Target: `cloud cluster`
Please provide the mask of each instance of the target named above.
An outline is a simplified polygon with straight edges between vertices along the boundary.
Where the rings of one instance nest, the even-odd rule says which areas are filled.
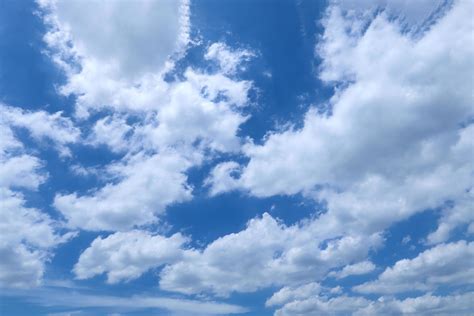
[[[220,296],[226,296],[233,292],[252,292],[270,286],[279,286],[304,283],[310,280],[321,280],[330,269],[352,263],[365,258],[370,250],[380,246],[381,238],[377,234],[369,236],[347,236],[326,240],[317,238],[317,233],[311,221],[291,226],[286,226],[266,213],[260,218],[251,219],[245,230],[224,236],[207,245],[202,251],[196,252],[180,261],[165,267],[160,275],[160,287],[167,290],[189,294],[205,292],[212,292]],[[234,262],[240,262],[237,266]]]
[[[375,272],[375,265],[367,259],[369,252],[382,244],[381,232],[394,223],[426,209],[442,207],[444,212],[439,229],[428,238],[433,244],[446,241],[453,229],[470,221],[469,211],[459,212],[458,207],[468,210],[471,199],[473,165],[470,158],[473,128],[469,120],[472,115],[472,99],[469,82],[473,67],[471,38],[472,28],[468,12],[469,2],[457,3],[428,30],[415,36],[404,32],[398,21],[389,19],[386,12],[374,16],[365,27],[358,17],[336,6],[330,7],[324,21],[325,32],[316,50],[322,59],[320,79],[337,87],[326,114],[312,108],[306,113],[303,127],[269,133],[262,144],[246,143],[241,150],[250,160],[246,166],[230,161],[216,165],[205,182],[213,196],[237,188],[255,196],[290,195],[298,193],[325,203],[326,212],[291,226],[286,225],[268,214],[252,219],[242,231],[220,237],[201,249],[192,249],[180,244],[172,247],[179,258],[144,260],[157,251],[145,254],[139,250],[132,257],[118,255],[116,262],[106,262],[98,272],[81,274],[93,260],[91,254],[98,258],[110,253],[122,253],[130,242],[113,243],[121,236],[119,232],[105,239],[98,239],[84,252],[75,269],[77,276],[85,278],[107,272],[110,281],[127,281],[152,268],[164,266],[160,273],[159,285],[161,289],[188,294],[212,293],[224,297],[234,292],[252,292],[271,286],[282,287],[267,302],[267,306],[280,306],[275,315],[349,314],[372,314],[384,309],[391,314],[438,311],[442,314],[441,302],[445,302],[446,310],[465,312],[467,294],[456,296],[432,296],[428,294],[409,299],[382,298],[374,302],[365,297],[342,294],[340,288],[328,289],[318,284],[328,276],[337,279]],[[387,277],[407,265],[413,270],[426,269],[439,276],[439,280],[427,279],[420,273],[419,290],[423,292],[456,283],[460,266],[451,265],[435,253],[453,252],[452,264],[471,260],[465,252],[471,245],[461,242],[436,246],[413,259],[402,261],[381,274],[379,279],[354,287],[358,293],[400,293],[381,288],[396,288],[395,279]],[[113,144],[125,142],[138,153],[143,144],[144,124],[124,127],[126,119],[110,116],[96,125],[98,131],[110,130],[114,135],[109,143],[105,138],[94,137],[96,143]],[[224,45],[216,44],[209,47],[206,57],[220,65],[219,86],[226,86],[226,82],[242,83],[228,77],[248,55],[240,51],[231,56],[221,51],[229,49]],[[144,258],[131,275],[115,278],[109,276],[119,275],[128,261],[139,262]],[[214,146],[212,138],[201,137],[209,148],[231,152],[240,146]],[[151,237],[148,233],[134,235],[132,244],[147,244]],[[220,102],[220,90],[212,87],[204,89],[214,102]],[[188,84],[197,73],[191,69],[179,85]],[[242,115],[230,134],[233,138],[244,119]],[[166,117],[157,109],[158,127]],[[199,82],[205,82],[210,75],[200,74]],[[453,302],[465,302],[458,309]],[[246,103],[233,101],[237,108]],[[412,284],[401,278],[401,285]],[[107,187],[96,192],[99,197]],[[117,230],[120,224],[108,228]],[[454,201],[451,207],[445,201]],[[177,144],[190,144],[182,140]]]
[[[90,108],[100,108],[106,106],[128,109],[153,106],[141,93],[144,89],[159,92],[167,88],[159,82],[159,75],[169,67],[168,61],[173,55],[182,53],[189,41],[189,4],[187,0],[177,1],[154,1],[114,2],[90,1],[85,5],[78,1],[38,0],[45,24],[50,28],[44,39],[50,48],[53,60],[65,71],[68,77],[67,83],[59,90],[64,94],[77,94],[77,113],[85,117]]]
[[[457,295],[438,296],[430,294],[426,294],[415,298],[408,298],[401,300],[396,299],[392,297],[381,298],[375,301],[371,301],[362,297],[347,296],[331,297],[313,297],[301,300],[296,300],[283,306],[275,312],[274,316],[308,316],[321,314],[328,315],[344,315],[365,316],[388,315],[392,316],[401,315],[416,315],[427,316],[436,315],[443,316],[456,315],[465,316],[470,315],[474,306],[473,301],[474,293],[466,293]]]
[[[201,58],[203,65],[176,66],[190,44],[189,1],[90,1],[85,4],[74,1],[37,0],[48,32],[44,37],[49,55],[66,74],[66,81],[57,91],[75,99],[75,117],[67,118],[61,113],[31,112],[1,104],[0,187],[2,197],[0,258],[0,286],[26,287],[39,284],[52,249],[74,235],[61,233],[63,227],[111,234],[97,238],[81,254],[72,271],[80,281],[105,274],[108,283],[129,282],[156,268],[160,289],[187,295],[211,295],[222,297],[274,287],[278,289],[266,302],[267,308],[276,308],[275,315],[331,315],[468,314],[472,308],[472,294],[465,291],[473,281],[474,243],[450,240],[456,228],[467,234],[474,233],[473,154],[474,139],[472,81],[474,62],[472,2],[462,0],[443,4],[423,1],[416,11],[406,1],[381,2],[376,10],[371,0],[356,9],[351,1],[332,1],[323,20],[324,31],[315,50],[321,60],[319,79],[336,91],[322,111],[316,105],[305,114],[303,125],[267,133],[261,143],[239,136],[241,125],[249,119],[248,108],[253,83],[239,78],[249,60],[258,55],[250,50],[233,48],[222,42],[210,44]],[[236,189],[257,197],[301,194],[324,205],[317,213],[290,226],[268,213],[250,220],[242,230],[228,234],[200,247],[190,245],[191,238],[180,233],[167,236],[150,231],[170,205],[193,199],[193,184],[188,181],[188,170],[214,161],[221,154],[241,156],[243,164],[227,160],[213,167],[204,183],[211,197]],[[89,190],[57,193],[52,204],[66,220],[61,224],[27,203],[23,190],[35,190],[48,179],[41,160],[25,149],[15,132],[22,128],[35,142],[49,142],[64,158],[73,157],[69,144],[109,149],[115,160],[94,167],[94,173],[104,175]],[[376,277],[350,289],[323,285],[355,275],[376,274],[377,268],[368,257],[384,243],[383,230],[421,211],[438,208],[441,212],[437,229],[427,236],[428,249],[413,258],[399,260]],[[210,314],[238,313],[247,311],[239,306],[209,302],[137,296],[120,305],[129,309],[138,304],[151,308],[162,308],[187,313],[203,308]],[[79,295],[80,303],[69,302],[72,307],[111,307],[123,298]],[[432,294],[447,287],[459,290],[457,295]],[[88,173],[88,166],[73,166],[77,176]],[[397,297],[414,290],[420,293],[418,297]]]
[[[378,293],[389,294],[413,291],[433,291],[442,286],[454,286],[474,284],[474,267],[471,266],[474,259],[474,242],[459,241],[455,243],[443,244],[438,245],[419,254],[416,258],[410,259],[403,259],[395,263],[395,265],[386,269],[375,281],[370,281],[355,287],[354,290],[363,293]]]
[[[139,1],[132,4],[123,2],[90,2],[86,5],[65,1],[39,1],[48,31],[45,38],[51,56],[67,75],[66,83],[58,89],[62,94],[75,96],[76,119],[85,120],[92,126],[91,131],[84,131],[85,143],[91,146],[106,146],[110,151],[122,156],[119,160],[103,167],[103,173],[108,175],[106,183],[86,192],[61,193],[56,195],[54,205],[65,217],[70,227],[92,230],[124,231],[156,222],[168,205],[189,200],[192,196],[192,187],[187,181],[186,171],[219,153],[236,152],[240,150],[241,141],[237,136],[240,125],[248,119],[241,109],[248,105],[248,94],[253,83],[235,78],[239,63],[249,59],[253,55],[247,50],[233,50],[222,43],[211,44],[203,58],[216,66],[211,73],[189,65],[181,74],[174,67],[189,42],[189,3],[185,1]],[[91,20],[107,24],[107,29],[97,30]]]
[[[449,238],[449,232],[457,226],[472,221],[468,211],[457,212],[472,203],[472,176],[474,169],[472,154],[474,126],[470,123],[473,114],[472,81],[474,44],[472,36],[473,24],[471,17],[472,3],[468,1],[457,1],[429,30],[414,37],[403,31],[396,20],[391,20],[383,12],[364,25],[356,15],[349,14],[337,6],[331,6],[324,21],[325,31],[316,50],[322,59],[320,79],[336,86],[336,92],[329,102],[330,111],[322,114],[313,108],[305,115],[303,127],[268,133],[263,144],[247,143],[242,150],[249,159],[248,164],[240,167],[228,162],[217,166],[208,180],[213,194],[237,188],[256,196],[289,195],[301,192],[308,196],[327,203],[327,213],[320,218],[322,228],[331,231],[378,231],[417,212],[444,206],[446,201],[454,201],[454,208],[445,207],[445,223],[431,240],[441,242]]]
[[[0,203],[1,207],[0,218],[0,258],[0,287],[32,287],[40,284],[45,268],[45,264],[50,258],[52,249],[72,237],[74,233],[60,234],[61,224],[55,221],[39,209],[27,206],[24,190],[35,191],[47,179],[47,174],[43,169],[43,163],[40,159],[28,152],[24,145],[16,135],[16,128],[26,129],[31,137],[40,141],[49,139],[56,148],[62,148],[62,152],[69,152],[65,144],[74,142],[79,134],[73,127],[71,122],[59,113],[49,114],[43,111],[35,112],[29,112],[5,105],[0,103],[0,128],[2,132],[0,136]]]
[[[108,283],[116,283],[120,281],[128,281],[136,278],[151,268],[181,260],[186,254],[186,250],[182,249],[187,241],[185,237],[178,233],[168,238],[158,235],[152,235],[146,232],[137,230],[126,232],[119,232],[104,238],[99,237],[93,241],[89,248],[83,252],[74,268],[74,272],[78,279],[86,279],[106,272]]]
[[[361,275],[369,273],[375,270],[376,267],[372,262],[368,261],[364,261],[353,264],[345,266],[342,270],[338,271],[333,271],[327,275],[329,276],[337,278],[335,279],[340,279],[345,278],[349,276],[356,275]]]

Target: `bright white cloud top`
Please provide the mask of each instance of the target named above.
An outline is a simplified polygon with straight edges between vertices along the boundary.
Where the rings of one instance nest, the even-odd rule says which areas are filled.
[[[311,18],[322,29],[313,35],[311,61],[315,85],[311,90],[331,91],[325,101],[312,100],[298,122],[290,119],[267,128],[260,117],[275,113],[263,113],[264,89],[269,89],[255,64],[262,60],[264,49],[245,42],[227,40],[223,34],[208,39],[192,21],[201,12],[197,1],[148,0],[132,1],[69,1],[37,0],[35,13],[44,28],[42,53],[65,79],[54,87],[56,94],[66,102],[59,112],[42,109],[27,109],[25,105],[0,103],[0,188],[1,192],[0,233],[0,285],[3,297],[19,297],[36,306],[63,307],[59,312],[93,315],[106,311],[135,315],[157,310],[178,315],[394,315],[469,315],[474,313],[474,192],[474,119],[473,103],[474,45],[474,4],[470,1],[332,1],[320,8],[321,16]],[[193,204],[192,213],[214,201],[224,214],[231,203],[254,210],[260,201],[271,201],[271,210],[259,209],[244,221],[230,224],[207,218],[219,234],[211,235],[197,219],[191,225],[173,222],[173,207]],[[429,229],[416,219],[431,215]],[[311,209],[306,214],[296,214],[301,204]],[[280,202],[287,213],[274,213]],[[55,260],[59,247],[68,253]],[[298,104],[287,104],[291,112],[297,112]],[[252,305],[247,306],[244,297],[252,297]],[[37,204],[39,194],[48,202]]]

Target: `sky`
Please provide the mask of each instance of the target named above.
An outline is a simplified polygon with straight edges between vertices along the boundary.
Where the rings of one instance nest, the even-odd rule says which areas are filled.
[[[0,0],[0,315],[111,315],[232,315],[255,316],[374,315],[472,315],[474,311],[474,99],[474,2],[467,0],[313,0],[135,0],[36,0]]]

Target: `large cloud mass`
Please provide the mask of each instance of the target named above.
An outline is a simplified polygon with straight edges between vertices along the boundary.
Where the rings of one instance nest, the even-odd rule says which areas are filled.
[[[321,217],[322,227],[332,231],[341,229],[370,231],[383,229],[395,221],[408,217],[416,212],[443,206],[446,201],[454,201],[454,209],[460,209],[473,202],[471,195],[473,166],[472,155],[474,128],[470,121],[473,114],[472,82],[474,46],[473,40],[472,3],[468,1],[459,1],[428,30],[414,38],[402,31],[396,21],[390,21],[384,13],[377,15],[365,28],[357,16],[346,14],[337,6],[330,7],[324,22],[325,31],[317,50],[322,59],[320,79],[337,85],[336,93],[330,100],[330,113],[321,114],[313,109],[306,114],[303,127],[268,134],[262,145],[248,143],[243,150],[250,160],[241,170],[240,178],[221,171],[238,172],[236,165],[217,166],[207,183],[213,184],[212,193],[239,188],[257,196],[303,193],[327,203],[328,213]],[[466,210],[462,218],[451,215],[450,207],[445,207],[447,222],[431,240],[441,242],[449,237],[449,231],[459,224],[471,222],[472,218]]]

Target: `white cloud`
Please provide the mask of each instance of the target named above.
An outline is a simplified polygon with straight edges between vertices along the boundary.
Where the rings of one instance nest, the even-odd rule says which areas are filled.
[[[36,137],[42,137],[46,135],[60,142],[61,129],[50,129],[57,122],[44,112],[25,112],[19,109],[2,105],[0,109],[4,110],[0,124],[2,132],[0,139],[0,204],[1,208],[0,217],[0,258],[0,287],[34,287],[41,283],[45,264],[51,256],[51,249],[57,245],[68,240],[74,234],[70,233],[63,235],[59,234],[60,224],[36,208],[26,206],[26,198],[17,190],[35,190],[47,179],[47,174],[42,171],[42,162],[36,157],[25,152],[23,144],[15,136],[12,126],[21,126],[26,128]],[[43,125],[33,120],[29,121],[33,118],[47,118]],[[59,117],[53,115],[54,119]]]
[[[286,304],[281,308],[276,310],[274,314],[276,316],[299,316],[322,315],[350,315],[355,311],[366,306],[369,302],[368,300],[362,297],[339,296],[331,298],[323,296],[314,296],[309,298],[301,300],[295,300]]]
[[[103,145],[107,145],[111,151],[116,152],[126,152],[129,144],[126,138],[129,133],[133,130],[132,126],[128,125],[125,117],[108,116],[103,118],[96,121],[93,127],[89,142],[94,146]]]
[[[61,230],[60,223],[53,220],[47,215],[37,209],[25,206],[26,201],[22,194],[10,190],[2,186],[0,189],[1,206],[0,219],[0,231],[2,231],[0,238],[0,256],[2,259],[0,262],[0,287],[19,287],[30,288],[41,284],[45,268],[45,264],[52,256],[51,250],[59,244],[65,242],[75,235],[73,233],[69,233],[62,235],[57,232]]]
[[[284,287],[274,294],[267,300],[265,304],[267,307],[284,305],[289,302],[296,300],[301,300],[310,297],[319,295],[322,291],[321,284],[314,282],[306,284],[296,287]]]
[[[204,57],[209,60],[214,60],[219,66],[223,73],[228,74],[234,74],[242,66],[242,62],[248,60],[254,56],[254,53],[244,49],[233,51],[225,44],[220,42],[210,45]]]
[[[211,300],[198,300],[186,299],[178,297],[152,296],[143,295],[125,296],[99,295],[87,294],[82,291],[63,289],[55,289],[44,288],[28,291],[23,291],[15,290],[5,295],[16,295],[23,298],[30,303],[46,307],[55,307],[65,309],[99,308],[103,311],[110,312],[113,316],[115,312],[129,312],[146,310],[155,312],[165,310],[173,313],[173,315],[222,315],[239,314],[248,312],[247,308],[237,305],[224,303]]]
[[[473,116],[472,103],[473,43],[472,1],[457,1],[450,10],[417,39],[412,38],[401,30],[396,21],[389,21],[385,14],[377,15],[365,29],[357,16],[344,16],[337,7],[330,7],[325,22],[325,31],[317,50],[322,58],[320,77],[323,81],[337,85],[336,93],[330,100],[331,114],[321,114],[313,108],[306,114],[302,128],[269,133],[261,146],[248,142],[243,151],[250,160],[235,181],[213,181],[220,188],[210,192],[223,192],[225,183],[230,191],[237,187],[255,196],[265,197],[280,194],[295,194],[301,192],[318,200],[326,201],[328,212],[319,218],[320,229],[330,234],[335,231],[363,232],[371,233],[385,229],[393,223],[425,209],[441,207],[449,200],[461,205],[466,198],[466,194],[473,186],[472,136],[474,127],[469,120]],[[450,220],[449,231],[459,224],[470,223],[470,214],[460,219]],[[233,179],[219,173],[219,179]],[[228,171],[238,170],[235,166]]]
[[[239,126],[248,119],[241,111],[247,104],[251,82],[236,79],[235,75],[252,53],[245,50],[234,50],[221,43],[211,44],[204,58],[218,64],[218,71],[210,74],[190,66],[179,79],[164,80],[165,73],[173,68],[173,55],[182,51],[189,37],[188,2],[138,2],[125,18],[120,15],[131,4],[106,2],[89,3],[40,1],[49,30],[45,38],[52,56],[65,72],[68,82],[60,88],[62,94],[76,96],[76,115],[86,119],[91,112],[107,109],[111,114],[95,122],[86,142],[94,146],[103,145],[124,156],[102,170],[110,177],[106,184],[84,193],[61,193],[56,195],[54,205],[66,218],[69,226],[89,230],[125,231],[95,240],[81,256],[74,269],[77,278],[84,279],[105,273],[110,284],[135,279],[150,269],[165,265],[160,275],[160,288],[192,295],[208,291],[222,297],[234,292],[251,292],[270,286],[282,287],[266,304],[282,306],[275,315],[308,315],[316,313],[348,313],[367,306],[371,301],[361,297],[330,297],[341,289],[320,292],[318,283],[332,270],[337,278],[370,272],[376,267],[367,260],[368,252],[382,243],[379,232],[393,223],[424,209],[441,206],[447,200],[454,200],[455,207],[444,210],[439,229],[428,238],[433,243],[446,240],[453,229],[472,220],[467,211],[457,210],[470,203],[473,166],[471,157],[473,125],[465,127],[472,114],[471,80],[473,67],[471,5],[466,1],[456,3],[451,11],[418,39],[413,39],[383,13],[375,17],[366,30],[360,20],[333,7],[328,11],[323,39],[317,50],[323,59],[320,78],[327,83],[340,85],[330,102],[332,113],[324,116],[313,109],[306,114],[303,127],[268,133],[262,145],[246,144],[242,150],[250,160],[246,166],[225,162],[215,167],[206,181],[212,195],[239,188],[256,196],[303,193],[313,198],[326,201],[328,210],[317,218],[286,226],[268,214],[250,221],[244,230],[221,237],[202,249],[185,249],[186,238],[179,234],[168,238],[132,229],[157,222],[168,205],[192,198],[192,188],[187,182],[186,171],[219,152],[240,153]],[[31,155],[23,162],[20,180],[9,174],[9,167],[3,169],[8,184],[37,187],[44,180],[39,173],[28,179],[41,164]],[[181,312],[194,312],[203,302],[188,304],[180,300],[133,298],[122,306],[179,307]],[[378,280],[356,288],[390,292],[411,282],[394,284],[388,268]],[[418,289],[427,291],[442,282],[457,282],[461,275],[446,273],[443,280],[429,278],[420,271]],[[32,278],[39,279],[44,258],[25,248],[23,263],[31,266]],[[118,298],[104,297],[99,299],[81,296],[97,306],[117,304]],[[99,32],[90,21],[100,18],[107,28]],[[416,272],[419,262],[416,258],[394,266],[409,265]],[[239,312],[243,309],[226,306],[216,313]],[[63,145],[75,141],[63,136],[54,140]],[[423,259],[432,255],[441,245],[420,255]],[[71,125],[56,113],[50,126],[57,120]],[[53,231],[51,242],[47,249],[59,241]],[[16,141],[8,135],[6,142],[14,147]],[[38,127],[38,135],[52,137]],[[47,114],[38,120],[52,121]],[[389,290],[380,290],[386,280]]]
[[[473,292],[455,295],[441,296],[435,296],[431,294],[427,294],[418,297],[399,300],[388,298],[382,298],[376,301],[372,302],[366,307],[361,309],[354,314],[355,316],[370,315],[409,315],[430,316],[434,315],[441,316],[448,316],[453,315],[466,316],[471,315],[474,308],[474,294]]]
[[[70,152],[66,145],[77,142],[80,136],[80,132],[69,118],[62,116],[62,112],[58,112],[51,114],[44,111],[29,111],[19,108],[5,105],[0,103],[0,110],[2,114],[1,120],[3,125],[7,125],[13,127],[26,129],[29,133],[36,141],[40,141],[46,139],[51,141],[57,148],[63,156],[70,156]]]
[[[78,114],[85,115],[89,107],[118,106],[125,106],[132,108],[146,99],[142,94],[148,90],[161,91],[164,85],[156,74],[163,72],[170,65],[167,65],[173,55],[182,53],[189,40],[189,4],[187,0],[177,1],[170,0],[154,1],[115,2],[89,1],[85,5],[80,1],[70,1],[38,0],[39,5],[42,9],[44,20],[49,29],[44,39],[51,49],[52,58],[67,72],[69,82],[60,90],[65,94],[76,94],[78,98]],[[128,101],[136,99],[137,103],[123,104],[124,98]],[[97,25],[106,25],[107,27],[97,28]],[[149,87],[158,84],[155,90]],[[146,104],[150,109],[154,104]]]
[[[235,189],[239,188],[238,180],[231,174],[240,173],[241,169],[239,164],[230,160],[229,162],[220,163],[214,167],[205,181],[204,184],[210,188],[210,195],[213,196]]]
[[[119,179],[107,184],[91,194],[80,196],[75,193],[71,194],[57,194],[54,200],[54,205],[66,218],[69,226],[90,230],[126,230],[134,227],[152,223],[157,221],[156,215],[164,212],[166,205],[191,199],[191,189],[186,183],[187,178],[184,173],[191,164],[174,152],[146,156],[140,153],[108,167],[110,174]]]
[[[458,199],[453,207],[445,207],[444,209],[436,230],[428,235],[427,240],[429,244],[434,244],[447,241],[449,238],[452,230],[464,224],[470,225],[467,230],[467,234],[474,234],[474,230],[469,228],[474,224],[474,214],[473,210],[474,200],[474,188],[472,188],[467,192],[459,199]],[[472,136],[471,140],[474,139],[474,135],[470,135]]]
[[[330,315],[338,316],[347,315],[361,316],[378,315],[409,315],[430,316],[434,315],[441,316],[456,315],[465,316],[470,315],[474,307],[473,300],[474,296],[472,292],[463,294],[442,296],[435,296],[431,294],[427,294],[413,298],[407,298],[402,300],[398,300],[392,297],[382,297],[377,300],[372,301],[362,297],[347,296],[343,295],[338,297],[316,296],[300,300],[295,300],[286,304],[275,312],[274,316],[297,316]]]
[[[328,276],[335,277],[336,279],[340,279],[345,278],[349,276],[356,275],[361,275],[369,273],[375,270],[376,267],[372,262],[368,261],[363,261],[354,264],[345,266],[342,270],[338,271],[333,271],[328,274]]]
[[[10,187],[18,187],[30,189],[36,189],[39,185],[45,181],[46,177],[45,173],[41,171],[42,163],[38,158],[27,154],[22,154],[9,157],[8,156],[0,155],[0,186],[5,188]]]
[[[182,50],[189,40],[189,1],[175,1],[169,0],[151,1],[145,0],[130,2],[115,2],[89,1],[86,5],[79,1],[59,1],[40,0],[39,4],[44,8],[48,15],[48,22],[57,24],[50,25],[57,28],[56,32],[68,32],[69,37],[74,43],[74,52],[81,57],[95,58],[99,61],[105,63],[112,62],[118,64],[120,71],[120,77],[132,77],[136,74],[159,70],[173,54]],[[54,33],[47,35],[47,39],[59,41],[65,38],[50,38]],[[107,27],[97,28],[98,25],[107,25]]]
[[[370,281],[355,287],[354,290],[363,293],[396,293],[412,291],[432,291],[443,285],[448,285],[452,286],[470,284],[474,283],[474,268],[471,266],[474,261],[474,243],[468,243],[465,241],[460,241],[455,243],[441,244],[423,252],[413,259],[404,259],[396,262],[394,266],[388,268],[374,281]]]
[[[285,226],[266,213],[260,218],[251,219],[245,230],[224,236],[210,243],[206,248],[199,252],[195,252],[179,262],[166,266],[160,274],[160,287],[165,290],[174,291],[188,294],[206,292],[211,292],[221,296],[226,296],[233,292],[251,292],[274,285],[297,285],[306,283],[310,280],[316,281],[322,279],[328,270],[358,261],[366,257],[369,250],[377,246],[382,242],[380,236],[376,234],[371,236],[347,236],[331,239],[319,238],[312,221],[308,221],[292,226]]]
[[[109,116],[96,122],[88,141],[91,145],[106,144],[112,151],[125,154],[121,161],[107,167],[109,173],[117,180],[82,196],[76,193],[56,195],[54,204],[66,217],[72,226],[93,230],[122,230],[156,221],[155,215],[162,213],[169,204],[185,201],[191,198],[191,188],[187,183],[185,173],[190,167],[200,165],[203,160],[217,152],[234,152],[240,149],[240,140],[236,135],[240,125],[248,118],[240,113],[238,108],[246,105],[250,83],[245,81],[234,81],[220,74],[204,74],[189,68],[185,73],[185,80],[170,84],[163,95],[161,107],[142,116],[136,117],[140,121],[129,125],[126,120],[126,116]],[[123,196],[128,197],[124,204]]]
[[[109,176],[104,185],[85,192],[63,193],[56,195],[54,205],[67,219],[70,226],[90,230],[125,230],[156,222],[168,205],[189,200],[193,195],[185,174],[189,168],[200,165],[205,159],[210,159],[218,152],[239,152],[242,141],[237,137],[239,126],[249,118],[242,113],[242,108],[248,105],[248,93],[253,83],[228,76],[227,70],[221,69],[208,73],[190,66],[179,75],[173,74],[174,62],[180,58],[189,41],[189,1],[138,1],[133,3],[92,1],[84,5],[77,1],[46,1],[39,1],[48,32],[45,36],[50,55],[65,72],[67,83],[59,88],[62,94],[76,96],[76,116],[88,120],[93,129],[85,137],[85,143],[94,146],[105,145],[113,152],[124,156],[119,161],[103,168],[103,172]],[[205,58],[216,60],[232,60],[234,69],[251,55],[243,50],[234,50],[217,43]],[[105,109],[111,114],[93,121],[89,114]],[[97,29],[92,21],[100,21],[106,28]],[[88,174],[87,169],[75,168],[79,173]]]
[[[186,254],[186,250],[182,249],[187,242],[186,238],[180,234],[175,234],[168,238],[159,235],[155,235],[142,231],[135,231],[125,232],[117,232],[105,238],[98,237],[92,243],[81,255],[73,270],[78,279],[87,279],[99,274],[107,273],[107,279],[108,283],[116,283],[122,281],[129,281],[138,277],[145,272],[152,268],[178,261]]]

